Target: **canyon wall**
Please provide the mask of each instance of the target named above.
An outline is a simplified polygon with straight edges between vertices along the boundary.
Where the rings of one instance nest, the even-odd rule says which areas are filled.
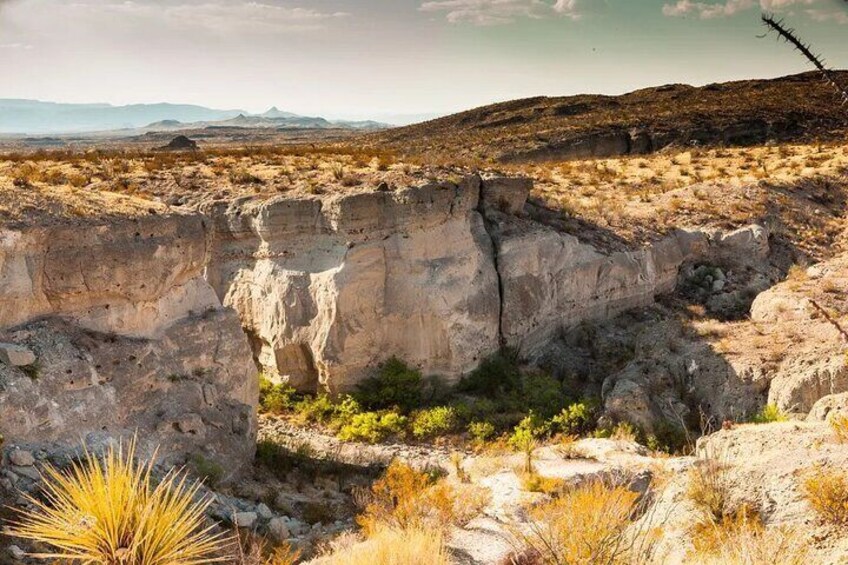
[[[349,391],[379,363],[394,355],[430,374],[454,381],[503,346],[511,346],[532,361],[567,327],[652,303],[656,294],[673,290],[681,264],[702,255],[708,237],[696,232],[675,232],[652,246],[637,251],[606,255],[570,236],[529,219],[524,210],[531,185],[529,180],[469,176],[449,182],[430,182],[404,189],[316,196],[251,197],[205,204],[199,211],[135,218],[114,218],[0,231],[0,433],[17,442],[76,442],[83,434],[139,435],[162,446],[162,453],[177,460],[191,454],[225,464],[231,474],[251,458],[258,398],[257,368],[305,391]]]

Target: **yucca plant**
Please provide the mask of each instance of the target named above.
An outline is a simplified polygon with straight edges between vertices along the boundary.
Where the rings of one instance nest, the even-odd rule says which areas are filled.
[[[135,462],[135,440],[124,450],[122,445],[110,447],[102,459],[86,451],[82,461],[73,463],[65,472],[48,465],[43,471],[44,484],[42,497],[25,496],[34,509],[21,512],[6,530],[7,535],[41,543],[50,549],[31,557],[94,565],[195,565],[225,561],[224,551],[230,542],[204,524],[204,514],[212,499],[198,496],[199,484],[190,484],[184,472],[172,471],[155,485],[152,476],[153,461],[141,465]]]

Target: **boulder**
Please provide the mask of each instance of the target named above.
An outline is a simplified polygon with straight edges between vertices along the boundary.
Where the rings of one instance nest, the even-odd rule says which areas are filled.
[[[268,533],[278,542],[283,542],[291,537],[287,521],[283,518],[272,518],[268,524]]]
[[[9,460],[13,465],[21,467],[27,467],[35,465],[35,459],[31,452],[23,450],[15,449],[9,453]]]
[[[848,392],[834,394],[823,397],[814,404],[807,417],[807,421],[826,421],[833,415],[848,416]]]
[[[256,523],[258,519],[258,516],[256,512],[235,512],[232,516],[233,525],[239,528],[252,528]]]

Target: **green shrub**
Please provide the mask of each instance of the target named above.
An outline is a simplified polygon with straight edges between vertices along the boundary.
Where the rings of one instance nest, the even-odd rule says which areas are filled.
[[[292,387],[284,384],[275,384],[265,377],[260,375],[260,407],[263,412],[275,414],[280,414],[290,410],[294,407],[294,396],[296,392]]]
[[[594,426],[597,407],[592,401],[583,401],[574,403],[565,408],[557,415],[551,419],[551,426],[553,430],[567,435],[582,435],[591,432]]]
[[[550,418],[557,414],[566,405],[567,399],[563,392],[561,383],[549,374],[542,372],[534,372],[526,375],[522,378],[520,395],[518,397],[518,405],[523,412],[531,411],[543,418]]]
[[[322,423],[326,423],[330,421],[335,413],[336,409],[335,404],[329,396],[325,394],[321,394],[315,397],[307,397],[296,403],[294,410],[304,421]]]
[[[445,406],[441,406],[421,411],[415,416],[412,425],[412,432],[415,437],[420,439],[433,437],[450,433],[456,429],[458,422],[457,414],[454,408]]]
[[[524,453],[525,457],[524,471],[527,473],[533,473],[532,460],[532,455],[538,444],[538,438],[545,433],[544,425],[535,414],[531,413],[515,427],[508,441],[511,447],[516,450]]]
[[[341,427],[338,436],[344,441],[362,441],[370,443],[376,443],[390,436],[403,435],[407,422],[407,418],[395,412],[364,412],[354,415],[349,424]]]
[[[788,417],[787,414],[774,404],[768,404],[762,408],[759,412],[752,417],[751,423],[762,424],[787,421]]]
[[[348,395],[343,395],[334,406],[331,422],[331,426],[335,428],[339,428],[351,422],[356,415],[362,412],[361,406],[356,399]]]
[[[469,423],[468,427],[468,432],[475,441],[482,443],[494,437],[496,431],[495,427],[492,423],[485,421],[477,421]]]
[[[393,357],[380,366],[376,375],[365,380],[360,383],[354,396],[363,407],[369,410],[380,410],[392,408],[398,408],[408,412],[421,406],[423,386],[421,373],[409,367],[399,359]]]
[[[516,352],[507,349],[487,358],[470,374],[461,380],[459,389],[466,392],[494,397],[501,396],[507,393],[520,390],[522,386],[521,372],[518,365]]]

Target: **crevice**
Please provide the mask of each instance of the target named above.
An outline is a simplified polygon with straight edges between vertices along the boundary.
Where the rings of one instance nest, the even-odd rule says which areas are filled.
[[[497,238],[494,233],[495,228],[495,222],[491,220],[485,210],[483,199],[483,183],[481,182],[479,186],[478,212],[481,216],[484,229],[491,242],[492,250],[492,259],[498,286],[498,344],[501,351],[507,346],[503,330],[504,306],[504,285],[499,264],[499,244]]]

